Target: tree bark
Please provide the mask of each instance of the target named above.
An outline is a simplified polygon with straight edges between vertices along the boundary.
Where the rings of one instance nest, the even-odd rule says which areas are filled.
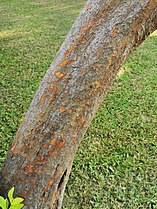
[[[11,147],[8,153],[0,175],[1,184],[0,189],[0,194],[5,195],[8,190],[13,186],[15,186],[16,195],[23,197],[25,200],[25,205],[24,209],[57,209],[61,208],[64,190],[66,184],[69,176],[73,160],[79,144],[106,94],[113,82],[116,76],[118,71],[132,50],[141,44],[146,37],[157,28],[157,0],[96,0],[88,0],[56,56],[45,76],[35,95],[28,111],[18,131]]]

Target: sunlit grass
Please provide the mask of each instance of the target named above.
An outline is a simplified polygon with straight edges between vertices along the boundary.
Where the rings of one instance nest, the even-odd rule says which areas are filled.
[[[149,36],[157,36],[157,30],[156,30]]]

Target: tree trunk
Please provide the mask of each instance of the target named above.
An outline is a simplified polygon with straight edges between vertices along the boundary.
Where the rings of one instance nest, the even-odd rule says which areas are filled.
[[[64,190],[66,184],[69,176],[73,160],[79,144],[106,94],[124,61],[132,51],[136,47],[154,30],[157,28],[157,0],[96,0],[89,0],[86,4],[69,33],[66,39],[61,47],[35,95],[28,111],[17,133],[13,143],[10,149],[0,174],[1,185],[0,188],[0,194],[5,195],[8,190],[13,186],[15,186],[16,195],[23,197],[25,200],[25,209],[57,209],[61,208]]]

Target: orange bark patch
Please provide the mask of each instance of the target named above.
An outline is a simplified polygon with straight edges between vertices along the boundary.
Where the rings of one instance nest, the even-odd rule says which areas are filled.
[[[30,190],[28,191],[24,194],[20,195],[21,196],[25,199],[27,199],[28,198],[30,194]]]
[[[128,39],[126,39],[122,40],[122,42],[120,44],[120,49],[125,47],[127,45],[128,41]]]
[[[84,43],[87,39],[89,32],[92,27],[91,25],[91,21],[89,21],[88,23],[87,21],[87,25],[86,23],[82,28],[78,37],[78,41],[82,43]]]
[[[108,10],[108,6],[105,6],[102,11],[102,13],[104,13]]]
[[[54,178],[53,178],[48,181],[48,185],[51,186],[54,182]]]
[[[65,139],[63,140],[58,144],[57,145],[56,147],[57,151],[60,151],[64,145],[65,143]]]
[[[68,58],[64,59],[59,65],[59,67],[65,67],[70,61],[70,59]],[[58,77],[57,74],[56,76]],[[64,75],[64,74],[63,73],[63,75]]]
[[[54,73],[57,78],[63,78],[64,76],[64,74],[59,71],[58,71]]]
[[[10,149],[9,152],[12,151],[13,153],[16,145],[15,140],[12,144]]]
[[[141,27],[141,22],[137,22],[134,26],[133,29],[135,32],[136,34],[137,30],[138,32]]]
[[[59,109],[61,112],[66,112],[66,108],[64,106],[60,106]]]
[[[75,134],[78,134],[78,131],[77,130],[73,130],[71,131]]]
[[[77,124],[81,127],[82,127],[86,120],[85,118],[83,119],[77,119]]]
[[[76,138],[75,137],[71,137],[72,141],[76,141]]]
[[[48,155],[52,155],[53,153],[52,149],[51,151],[50,149],[48,152]]]
[[[48,88],[48,92],[58,93],[57,92],[58,88],[57,88],[56,84],[54,87],[50,88]]]
[[[60,141],[56,141],[58,140],[55,138],[54,138],[48,143],[54,146],[55,150],[55,151],[59,152],[61,150],[65,143],[65,139]],[[52,155],[54,151],[50,150],[48,151],[48,155]]]
[[[81,31],[85,33],[89,31],[91,27],[92,26],[90,26],[86,24],[86,25],[83,26]]]
[[[31,185],[34,186],[36,185],[36,181],[35,180],[31,180]]]
[[[40,163],[41,164],[45,163],[46,161],[45,157],[43,156],[38,156],[36,162]]]
[[[53,92],[56,94],[58,90],[57,86],[55,85],[53,88]]]
[[[49,143],[50,144],[54,146],[56,144],[57,140],[56,138],[52,138]]]
[[[91,9],[92,5],[91,7],[91,4],[87,3],[89,4],[87,4],[84,6],[88,9]]]
[[[118,30],[117,26],[114,26],[112,32],[112,37],[115,37],[117,34]]]
[[[119,4],[120,2],[120,0],[115,0],[117,1],[114,0],[112,1],[111,2],[109,6],[112,8],[116,7],[117,3]]]
[[[100,87],[101,85],[102,84],[98,81],[95,81],[93,84],[93,85],[96,89]]]
[[[34,171],[33,165],[29,165],[25,167],[24,170],[25,172],[29,173],[33,173]]]
[[[72,44],[68,50],[64,53],[65,56],[69,54],[71,54],[74,49],[74,45]]]
[[[45,99],[45,95],[43,93],[42,96],[41,96],[38,104],[40,107],[43,103]]]
[[[44,148],[48,148],[48,144],[44,144],[43,146]]]
[[[72,107],[69,111],[69,113],[70,115],[73,111]]]

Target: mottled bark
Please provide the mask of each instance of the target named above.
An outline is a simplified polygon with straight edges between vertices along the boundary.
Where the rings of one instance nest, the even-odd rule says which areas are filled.
[[[1,183],[0,193],[4,195],[10,187],[15,186],[16,194],[25,198],[25,209],[57,209],[61,208],[64,189],[68,179],[74,157],[80,142],[98,108],[112,83],[118,71],[132,50],[140,44],[151,32],[157,28],[157,0],[94,0],[89,0],[86,4],[69,33],[44,78],[19,129],[12,145],[9,151],[0,175]]]

